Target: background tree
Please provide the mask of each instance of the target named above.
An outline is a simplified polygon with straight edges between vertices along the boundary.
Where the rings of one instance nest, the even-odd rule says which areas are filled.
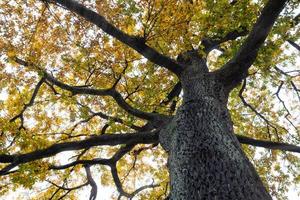
[[[299,183],[299,158],[290,151],[300,153],[299,140],[299,84],[299,47],[296,42],[299,37],[299,16],[296,11],[297,1],[272,0],[268,1],[211,1],[148,0],[84,1],[60,0],[20,1],[5,0],[0,3],[1,86],[0,137],[1,195],[24,187],[36,192],[29,198],[57,199],[68,198],[73,199],[80,196],[79,190],[87,186],[91,187],[90,200],[97,197],[97,184],[116,186],[118,193],[112,196],[116,198],[159,199],[197,199],[201,198],[210,199],[270,199],[268,192],[279,199],[284,199],[290,185]],[[245,154],[254,165],[261,178],[261,182]],[[242,151],[239,143],[246,144]],[[267,150],[255,148],[264,146]]]

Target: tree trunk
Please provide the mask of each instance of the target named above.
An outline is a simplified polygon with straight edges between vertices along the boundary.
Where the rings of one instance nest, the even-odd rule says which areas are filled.
[[[209,73],[204,59],[189,55],[189,59],[181,60],[187,67],[180,77],[182,84],[184,93],[182,106],[178,110],[175,117],[162,133],[160,137],[161,144],[169,152],[169,161],[168,161],[171,185],[170,199],[175,200],[197,200],[202,199],[211,200],[221,199],[246,200],[271,199],[252,165],[244,154],[238,141],[234,135],[232,124],[227,107],[228,92],[224,91],[222,84],[214,77],[213,73]]]

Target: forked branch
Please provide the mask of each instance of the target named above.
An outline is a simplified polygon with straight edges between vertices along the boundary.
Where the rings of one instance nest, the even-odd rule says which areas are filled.
[[[284,7],[287,0],[269,0],[265,7],[263,9],[260,16],[257,20],[249,34],[246,40],[240,48],[235,56],[220,69],[216,73],[218,77],[224,84],[228,89],[229,91],[238,85],[248,74],[248,70],[255,60],[259,49],[262,45],[266,39],[271,30],[271,29],[280,13]]]

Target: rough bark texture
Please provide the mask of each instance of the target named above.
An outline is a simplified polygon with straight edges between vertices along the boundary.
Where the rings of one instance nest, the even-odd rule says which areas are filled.
[[[228,94],[225,94],[222,84],[217,80],[214,75],[208,72],[205,60],[191,54],[179,57],[179,61],[185,63],[186,69],[182,74],[180,78],[181,79],[184,93],[183,97],[184,101],[173,120],[166,129],[162,131],[160,138],[161,143],[165,149],[169,152],[169,167],[171,183],[171,191],[170,198],[173,200],[214,199],[247,199],[251,200],[266,199],[271,199],[254,169],[243,152],[239,143],[233,133],[232,123],[226,106],[227,102]]]

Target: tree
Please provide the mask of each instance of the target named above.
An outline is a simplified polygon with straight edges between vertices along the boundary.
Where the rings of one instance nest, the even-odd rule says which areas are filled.
[[[299,2],[282,0],[256,1],[211,1],[146,0],[88,1],[60,0],[20,1],[1,1],[1,82],[2,94],[0,107],[1,147],[0,158],[1,194],[23,187],[36,191],[36,198],[54,199],[75,198],[80,194],[75,192],[87,186],[91,186],[90,199],[96,199],[97,189],[95,174],[99,171],[102,185],[115,185],[120,198],[164,199],[271,199],[271,195],[280,199],[284,198],[290,183],[299,183],[299,158],[290,152],[300,152],[299,141],[299,131],[295,114],[299,108],[299,70],[292,65],[297,65],[296,54],[287,48],[300,49],[296,42],[299,38],[299,15],[295,13]],[[273,150],[259,151],[254,147],[262,147]],[[46,190],[37,191],[40,183]],[[289,99],[283,98],[283,94],[292,95]],[[67,155],[58,153],[71,152],[66,160]],[[282,161],[288,162],[288,168]]]

